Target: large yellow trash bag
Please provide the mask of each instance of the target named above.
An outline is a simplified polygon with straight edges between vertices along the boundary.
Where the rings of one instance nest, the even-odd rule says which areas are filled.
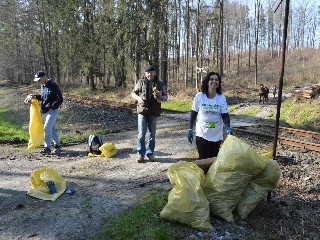
[[[213,228],[210,222],[210,217],[209,204],[202,187],[205,179],[204,171],[195,164],[191,162],[180,161],[173,164],[168,168],[167,175],[171,183],[176,186],[170,191],[168,198],[168,202],[160,214],[161,217],[170,220],[179,222],[185,224],[202,231],[209,231]]]
[[[266,166],[266,161],[264,157],[258,154],[246,143],[234,136],[229,135],[224,142],[219,151],[216,161],[211,166],[207,173],[204,187],[204,191],[209,202],[211,213],[229,222],[233,222],[234,221],[232,213],[240,199],[242,193],[247,185],[253,177],[258,175]]]
[[[102,152],[101,155],[102,156],[109,158],[113,156],[117,153],[117,150],[114,144],[110,142],[106,143],[105,143],[98,149]]]
[[[275,188],[280,178],[281,172],[279,164],[276,161],[266,157],[267,163],[265,168],[260,174],[253,178],[247,186],[242,194],[241,199],[236,208],[236,211],[242,219],[246,218],[249,214],[258,204],[262,199],[266,197],[268,192]]]
[[[38,147],[44,143],[44,128],[41,116],[39,104],[37,99],[33,99],[31,100],[30,111],[29,134],[31,136],[29,137],[28,150],[32,148]]]
[[[31,188],[28,192],[28,195],[37,198],[44,200],[49,200],[54,201],[62,194],[63,194],[66,189],[66,181],[59,175],[55,169],[47,167],[46,167],[35,170],[32,174],[30,178]],[[49,189],[46,183],[48,182],[50,181],[54,182],[57,193],[51,194]]]

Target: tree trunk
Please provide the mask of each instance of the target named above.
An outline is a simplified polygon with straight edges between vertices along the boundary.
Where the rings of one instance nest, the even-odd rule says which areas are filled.
[[[224,58],[223,60],[224,52],[223,46],[224,40],[224,31],[223,33],[224,26],[223,28],[224,22],[224,17],[223,4],[223,0],[221,0],[220,3],[220,32],[221,30],[220,37],[220,50],[219,48],[220,54],[220,66],[219,73],[222,78],[223,74],[223,70],[224,66],[223,64]]]

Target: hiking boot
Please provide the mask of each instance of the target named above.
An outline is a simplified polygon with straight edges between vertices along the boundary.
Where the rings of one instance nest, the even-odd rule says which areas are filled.
[[[54,149],[55,147],[54,152],[54,153],[59,154],[61,151],[61,145],[55,145]]]
[[[138,163],[141,163],[144,159],[145,158],[141,155],[137,155],[137,158],[136,159]]]
[[[153,154],[149,154],[148,156],[147,154],[148,159],[152,162],[156,161],[155,160],[155,158]]]
[[[51,154],[51,149],[50,149],[46,147],[46,148],[43,149],[40,153],[44,155]]]

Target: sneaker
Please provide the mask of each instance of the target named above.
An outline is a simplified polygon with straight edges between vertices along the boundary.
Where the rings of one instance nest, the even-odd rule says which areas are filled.
[[[43,149],[40,153],[44,155],[49,154],[51,154],[51,149],[50,149],[46,147],[46,148]]]
[[[148,159],[152,162],[156,161],[155,160],[155,158],[153,154],[149,154],[148,156],[147,154]]]
[[[138,163],[141,163],[144,159],[145,158],[141,155],[137,155],[137,158],[136,159]]]
[[[61,151],[61,145],[55,145],[54,153],[59,154]]]

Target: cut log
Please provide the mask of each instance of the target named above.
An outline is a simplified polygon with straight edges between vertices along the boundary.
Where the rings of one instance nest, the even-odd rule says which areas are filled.
[[[314,96],[311,95],[301,95],[305,98],[310,99]]]
[[[199,160],[195,160],[194,163],[203,170],[205,174],[207,173],[209,169],[212,164],[216,159],[216,157],[211,158],[203,159]]]

